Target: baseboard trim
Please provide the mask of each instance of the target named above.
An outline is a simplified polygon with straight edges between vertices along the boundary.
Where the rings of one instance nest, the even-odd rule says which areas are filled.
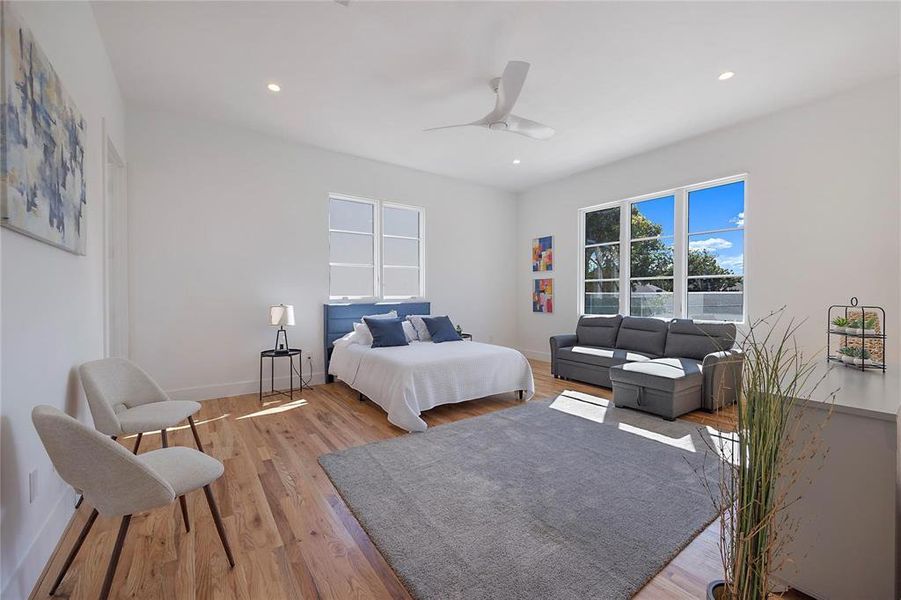
[[[545,351],[532,350],[521,348],[517,349],[525,356],[530,359],[543,361],[546,362],[550,362],[551,358],[550,353]]]
[[[68,529],[71,525],[74,514],[75,494],[73,489],[63,484],[60,497],[54,506],[20,562],[9,578],[0,594],[1,598],[32,598],[37,584],[42,579]]]
[[[253,380],[170,389],[166,391],[172,399],[177,400],[203,401],[213,399],[259,393],[260,385],[259,380]],[[289,376],[275,377],[274,386],[278,389],[289,389]],[[312,377],[312,385],[324,383],[324,372],[313,372]],[[268,377],[265,377],[263,385],[264,394],[270,389]],[[300,383],[295,375],[294,380],[295,391]]]

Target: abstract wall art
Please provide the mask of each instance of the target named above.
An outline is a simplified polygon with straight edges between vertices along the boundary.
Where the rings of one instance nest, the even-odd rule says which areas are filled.
[[[532,272],[547,271],[553,271],[553,236],[546,236],[544,237],[534,238],[532,244]]]
[[[0,12],[2,23],[2,116],[0,130],[0,218],[3,226],[77,254],[86,254],[85,120],[64,88],[60,79],[30,31],[7,3],[3,3]]]
[[[533,312],[548,313],[553,313],[553,279],[535,279],[532,296]]]

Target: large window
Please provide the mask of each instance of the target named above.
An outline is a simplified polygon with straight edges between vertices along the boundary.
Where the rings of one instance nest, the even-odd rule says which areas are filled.
[[[675,196],[671,195],[632,203],[630,209],[630,229],[631,233],[630,256],[630,315],[637,316],[670,317],[674,316],[674,218]]]
[[[745,185],[743,180],[727,184],[687,191],[688,215],[687,307],[686,315],[691,318],[711,320],[741,321],[744,310],[744,217]]]
[[[584,299],[585,311],[594,314],[615,314],[619,311],[620,257],[620,207],[614,207],[585,214],[584,249]]]
[[[580,210],[580,222],[583,250],[580,286],[581,310],[583,314],[624,314],[665,318],[686,317],[702,320],[742,321],[745,315],[744,294],[744,235],[745,179],[741,176],[669,191]]]
[[[422,297],[424,293],[422,255],[423,257],[422,208],[334,195],[329,198],[330,299],[401,299]]]

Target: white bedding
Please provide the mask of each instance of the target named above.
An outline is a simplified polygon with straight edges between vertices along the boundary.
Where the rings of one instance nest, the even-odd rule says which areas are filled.
[[[414,341],[407,346],[376,348],[342,339],[335,342],[329,366],[329,372],[369,398],[387,412],[389,422],[408,431],[426,431],[427,425],[419,416],[421,412],[439,405],[462,402],[501,393],[524,390],[527,400],[534,394],[534,382],[530,364],[520,352],[505,347],[468,341],[439,343]]]

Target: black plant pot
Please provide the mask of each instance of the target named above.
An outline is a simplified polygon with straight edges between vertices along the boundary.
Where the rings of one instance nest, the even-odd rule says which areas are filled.
[[[725,582],[722,580],[716,580],[709,583],[707,589],[707,600],[723,600],[721,595],[725,590]]]

